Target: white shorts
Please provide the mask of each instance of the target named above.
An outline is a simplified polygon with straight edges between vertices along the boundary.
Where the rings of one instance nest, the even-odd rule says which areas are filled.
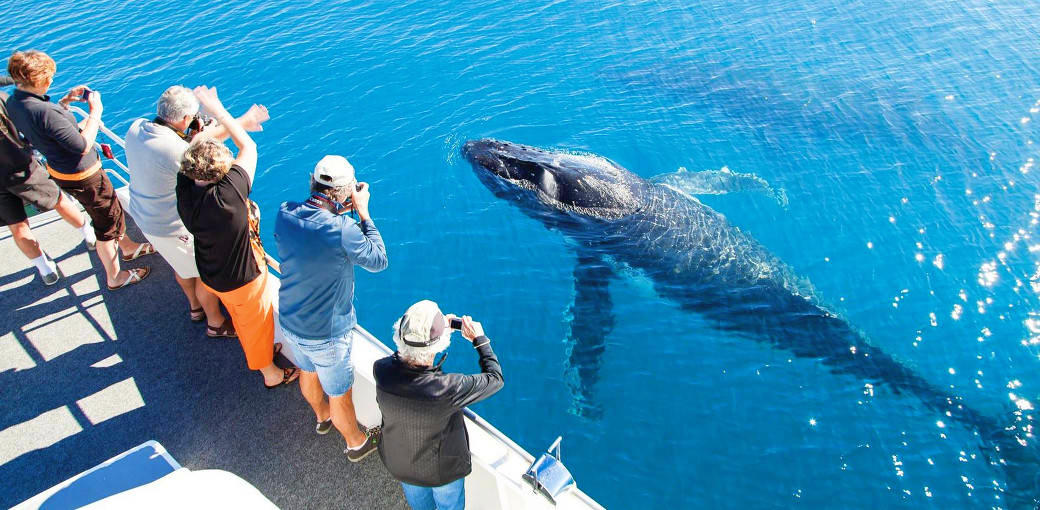
[[[172,268],[179,277],[183,279],[195,278],[199,277],[194,251],[194,238],[183,226],[180,231],[170,236],[156,236],[144,234],[147,240],[153,247]]]

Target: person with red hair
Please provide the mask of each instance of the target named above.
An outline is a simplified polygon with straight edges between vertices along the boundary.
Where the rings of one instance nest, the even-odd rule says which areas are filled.
[[[156,252],[149,243],[136,243],[127,236],[124,212],[94,147],[101,123],[103,106],[100,93],[82,85],[73,88],[56,104],[51,102],[47,92],[53,82],[57,65],[44,51],[15,51],[8,60],[8,72],[18,87],[5,104],[13,123],[35,149],[47,158],[47,171],[60,188],[78,200],[84,207],[92,221],[97,251],[106,272],[107,287],[112,291],[140,282],[150,274],[149,267],[121,270],[116,246],[122,251],[122,261],[130,261]],[[86,101],[90,110],[88,117],[79,124],[67,109],[67,105],[74,101]]]
[[[80,230],[88,247],[93,247],[95,240],[93,232],[81,213],[49,177],[41,162],[35,157],[31,148],[21,136],[11,121],[4,105],[8,95],[0,91],[0,223],[8,227],[17,246],[36,268],[45,285],[54,285],[60,278],[60,273],[54,261],[44,253],[30,229],[25,204],[31,204],[39,211],[56,210],[60,216],[73,226]],[[0,76],[0,87],[12,84],[13,80],[7,76]]]

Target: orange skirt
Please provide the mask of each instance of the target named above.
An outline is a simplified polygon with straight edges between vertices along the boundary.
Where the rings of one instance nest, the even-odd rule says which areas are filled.
[[[275,287],[267,285],[268,273],[265,267],[260,275],[248,284],[228,292],[219,292],[205,286],[211,292],[217,296],[228,311],[245,355],[249,369],[258,370],[272,364],[274,356],[273,346],[274,338],[274,310],[276,295]]]

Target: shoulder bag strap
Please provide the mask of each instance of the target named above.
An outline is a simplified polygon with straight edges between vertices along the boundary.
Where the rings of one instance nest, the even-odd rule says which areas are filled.
[[[236,186],[232,185],[232,187],[236,193],[242,200],[246,207],[248,215],[249,231],[249,239],[257,267],[260,272],[263,272],[266,265],[266,253],[263,247],[260,235],[260,218],[259,209],[256,203],[246,197],[238,190]]]

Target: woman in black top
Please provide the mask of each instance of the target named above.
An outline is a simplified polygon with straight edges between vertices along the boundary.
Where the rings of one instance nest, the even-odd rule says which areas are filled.
[[[295,381],[299,374],[297,368],[281,369],[274,364],[274,305],[278,291],[269,284],[265,253],[259,243],[258,217],[253,209],[256,205],[248,200],[257,161],[256,145],[236,119],[229,114],[218,98],[216,89],[203,86],[194,89],[199,101],[226,128],[239,151],[235,158],[224,144],[203,134],[196,136],[182,158],[176,189],[178,212],[187,230],[193,234],[196,260],[201,282],[217,295],[229,313],[246,357],[249,368],[263,373],[265,387],[272,388]]]

